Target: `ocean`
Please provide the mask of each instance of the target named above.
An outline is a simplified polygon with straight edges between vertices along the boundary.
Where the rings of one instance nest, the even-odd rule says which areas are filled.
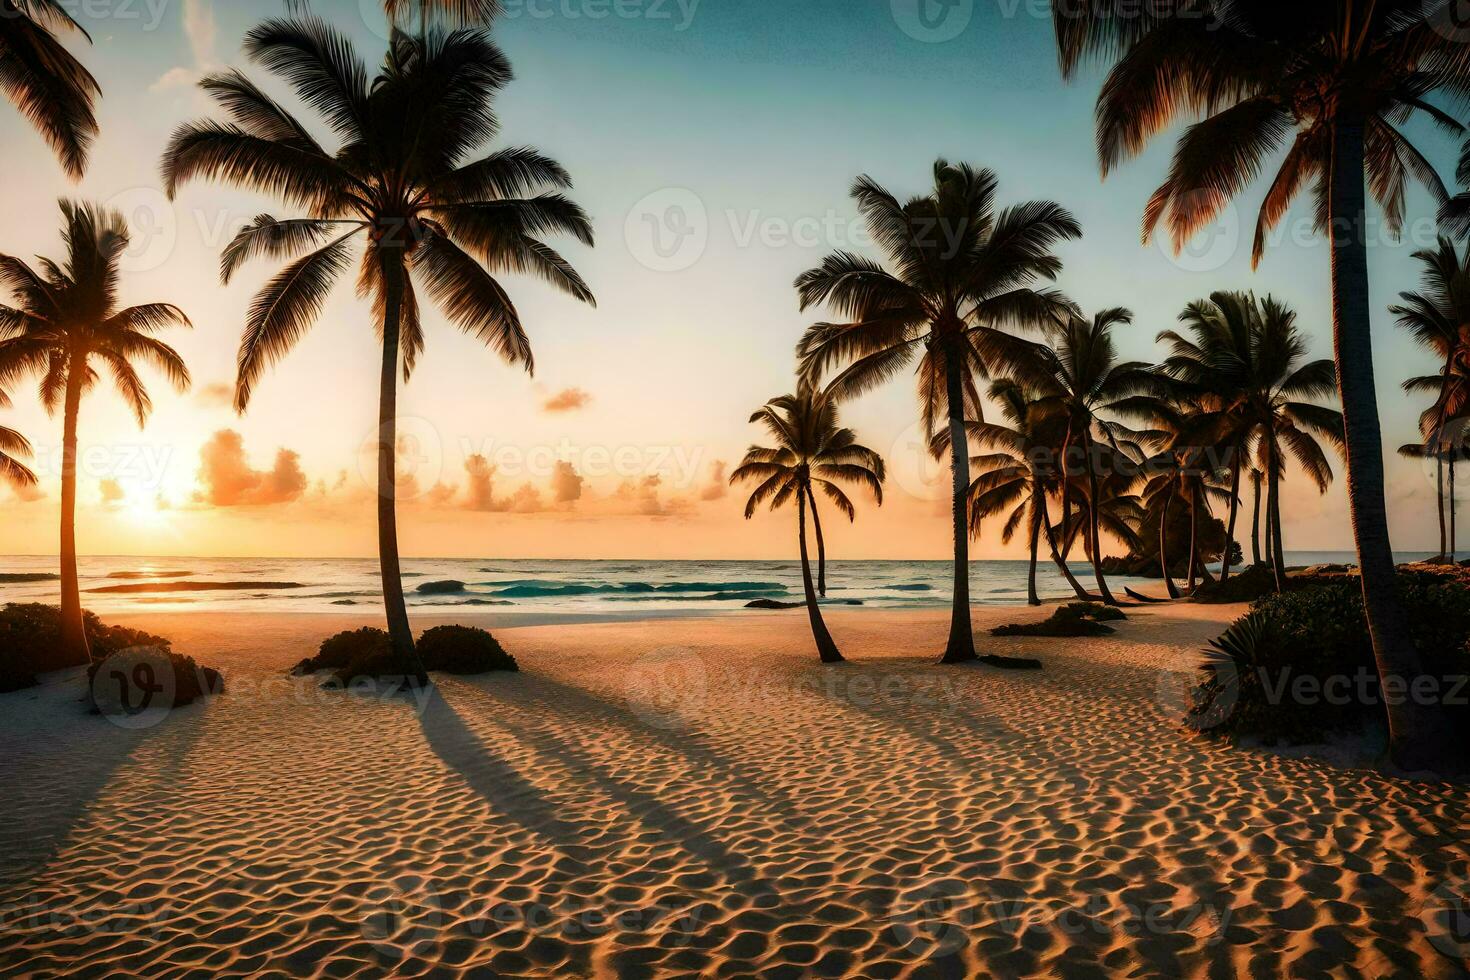
[[[538,616],[584,615],[610,619],[636,619],[738,610],[757,599],[799,603],[804,595],[798,561],[409,559],[403,562],[404,584],[411,610],[440,613],[453,610],[516,613]],[[238,559],[87,557],[78,562],[85,607],[100,614],[152,611],[373,612],[382,601],[376,559]],[[883,609],[947,606],[951,590],[951,564],[944,561],[835,561],[828,562],[828,603]],[[0,602],[57,602],[55,557],[0,557]],[[1026,601],[1027,562],[1020,560],[980,560],[972,565],[972,601],[977,605],[1011,605]],[[1073,594],[1053,564],[1044,561],[1038,568],[1038,589],[1043,597],[1064,597]],[[1343,552],[1289,553],[1291,565],[1352,561],[1354,556]],[[1157,589],[1159,581],[1112,576],[1109,584],[1121,594],[1123,587]],[[1074,561],[1073,571],[1086,587],[1092,584],[1090,567]]]

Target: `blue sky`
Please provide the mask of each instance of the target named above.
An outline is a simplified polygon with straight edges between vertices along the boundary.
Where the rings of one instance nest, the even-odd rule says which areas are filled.
[[[604,554],[785,554],[790,534],[784,517],[743,524],[734,498],[703,500],[715,463],[732,463],[755,433],[744,422],[754,406],[791,387],[792,346],[811,317],[798,312],[791,281],[833,248],[864,247],[847,189],[864,172],[903,196],[923,191],[937,156],[989,167],[999,173],[1001,202],[1054,198],[1079,216],[1085,238],[1064,247],[1061,285],[1087,309],[1124,305],[1137,315],[1120,340],[1127,357],[1157,359],[1153,338],[1187,302],[1220,288],[1271,292],[1295,306],[1319,356],[1331,355],[1327,247],[1303,229],[1305,205],[1289,215],[1284,239],[1252,273],[1248,247],[1263,186],[1252,188],[1200,258],[1179,259],[1139,241],[1139,214],[1166,167],[1172,141],[1162,139],[1103,183],[1093,147],[1092,110],[1099,77],[1060,81],[1044,6],[1036,0],[958,0],[932,30],[916,19],[916,0],[684,0],[512,0],[496,32],[518,75],[502,98],[503,144],[531,143],[567,165],[598,232],[597,248],[565,247],[598,295],[598,309],[583,308],[535,283],[510,283],[537,347],[538,378],[516,375],[440,322],[419,378],[404,391],[405,410],[430,421],[443,441],[442,462],[427,478],[454,483],[470,451],[498,445],[641,447],[661,484],[657,506],[617,507],[627,473],[588,476],[588,502],[572,512],[473,515],[500,553],[576,553],[567,540]],[[253,266],[226,290],[214,278],[225,229],[276,203],[218,187],[191,185],[174,205],[158,201],[157,155],[175,125],[209,110],[190,84],[202,69],[243,64],[238,43],[252,22],[282,9],[273,1],[79,0],[79,15],[97,42],[82,53],[104,85],[103,134],[90,174],[75,188],[61,178],[45,148],[11,111],[0,111],[0,138],[21,168],[0,190],[0,250],[21,254],[56,250],[54,198],[73,193],[116,203],[158,234],[158,246],[128,279],[136,299],[174,299],[194,314],[198,330],[180,341],[200,385],[229,383],[244,304],[271,270]],[[372,418],[375,354],[364,308],[345,287],[310,338],[263,385],[248,417],[158,391],[159,412],[142,441],[168,449],[168,475],[130,488],[130,496],[163,494],[176,506],[198,493],[199,448],[216,429],[241,431],[252,465],[265,469],[281,448],[294,452],[313,483],[355,482],[357,440]],[[869,444],[890,455],[900,492],[840,541],[857,556],[941,557],[948,536],[911,432],[918,416],[911,384],[900,382],[849,407],[847,418]],[[370,517],[347,501],[189,516],[171,541],[96,517],[98,550],[169,550],[194,541],[221,553],[243,550],[261,523],[299,522],[304,553],[371,553]],[[1402,377],[1434,366],[1395,332],[1385,306],[1418,277],[1410,252],[1433,241],[1428,196],[1410,194],[1410,241],[1376,240],[1370,255],[1382,414],[1390,445],[1411,440],[1419,408],[1396,390]],[[1288,504],[1288,546],[1309,550],[1350,546],[1340,486],[1322,500],[1297,479]],[[1433,546],[1432,488],[1416,464],[1392,462],[1391,511],[1401,549]],[[374,0],[315,0],[314,7],[376,57],[384,28]],[[426,508],[407,549],[433,554],[466,516]],[[89,436],[106,445],[141,439],[99,395]],[[541,406],[549,394],[571,386],[592,396],[581,413],[548,415]],[[1458,147],[1432,130],[1410,130],[1447,176]],[[42,445],[57,427],[25,403],[7,417]],[[653,229],[695,231],[672,257],[651,251]],[[654,451],[674,448],[701,464],[670,468]],[[47,550],[50,532],[23,536],[17,550]],[[47,500],[0,506],[40,516]],[[981,553],[1012,554],[989,534]]]

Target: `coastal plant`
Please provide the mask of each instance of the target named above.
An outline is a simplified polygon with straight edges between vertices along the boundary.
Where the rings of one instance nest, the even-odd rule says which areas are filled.
[[[1425,662],[1409,639],[1409,622],[1394,585],[1395,567],[1386,514],[1384,461],[1374,372],[1367,253],[1367,196],[1371,190],[1391,234],[1401,227],[1409,182],[1420,183],[1438,203],[1449,199],[1438,173],[1401,129],[1414,116],[1455,133],[1464,132],[1461,122],[1434,103],[1437,94],[1459,95],[1470,86],[1470,51],[1455,30],[1446,30],[1447,4],[1408,0],[1325,0],[1319,3],[1268,4],[1245,0],[1198,0],[1141,7],[1130,0],[1082,0],[1053,6],[1056,41],[1065,78],[1098,61],[1110,66],[1095,111],[1100,164],[1104,176],[1164,133],[1179,133],[1169,174],[1143,210],[1145,240],[1162,224],[1177,251],[1245,191],[1269,163],[1275,168],[1258,217],[1252,259],[1259,263],[1272,230],[1301,192],[1314,189],[1313,228],[1331,242],[1331,289],[1336,366],[1344,419],[1349,503],[1377,669],[1382,677],[1419,677]],[[1455,750],[1445,713],[1438,707],[1403,702],[1390,708],[1393,757],[1404,767],[1419,768],[1453,761]]]
[[[180,309],[168,303],[152,303],[119,309],[120,262],[131,241],[121,214],[93,205],[62,201],[65,260],[40,259],[38,272],[16,256],[0,255],[0,283],[13,297],[14,306],[0,306],[0,386],[23,376],[39,376],[39,398],[46,411],[63,417],[60,546],[62,632],[59,656],[62,665],[86,664],[90,656],[84,627],[78,582],[76,528],[78,427],[82,398],[98,386],[103,368],[142,429],[152,411],[152,400],[136,367],[143,363],[159,371],[179,393],[190,388],[190,374],[178,352],[153,335],[169,326],[191,327],[190,321]]]
[[[12,603],[0,608],[0,649],[5,653],[0,667],[0,694],[35,684],[35,675],[76,665],[57,655],[64,650],[62,642],[63,611],[57,606],[36,603]],[[131,628],[105,625],[94,613],[83,613],[83,628],[94,662],[99,662],[120,651],[136,647],[152,647],[168,652],[172,645],[167,638]]]
[[[18,432],[0,425],[0,482],[21,490],[34,488],[38,482],[35,474],[22,460],[31,456],[32,449],[28,440]],[[0,408],[8,408],[11,404],[9,397],[4,391],[0,389]]]
[[[939,160],[933,167],[933,191],[903,203],[869,176],[858,177],[851,194],[887,265],[847,251],[835,252],[795,281],[802,311],[825,305],[841,319],[812,325],[798,345],[801,376],[809,385],[826,381],[832,394],[843,399],[880,387],[918,360],[918,387],[925,439],[932,440],[942,426],[948,429],[954,566],[951,623],[943,661],[948,664],[977,658],[970,615],[969,519],[967,501],[970,483],[966,421],[984,419],[978,381],[987,377],[998,354],[995,343],[1004,328],[1034,326],[1069,306],[1063,297],[1049,286],[1062,267],[1053,250],[1058,243],[1080,237],[1081,228],[1069,211],[1050,201],[1030,201],[997,211],[997,176],[989,170]]]
[[[409,379],[424,345],[419,289],[458,327],[516,366],[533,369],[531,346],[516,308],[498,277],[506,273],[533,274],[580,301],[592,304],[594,296],[570,263],[543,240],[562,233],[590,246],[593,232],[585,212],[561,193],[571,182],[563,167],[534,149],[520,146],[484,154],[483,146],[500,132],[494,99],[511,78],[511,66],[484,30],[426,28],[415,36],[394,28],[384,63],[373,77],[345,35],[314,16],[267,20],[244,39],[248,58],[280,78],[322,117],[323,127],[308,127],[237,70],[210,75],[200,85],[224,110],[229,121],[198,121],[179,128],[164,156],[163,173],[170,197],[189,179],[217,180],[283,199],[297,217],[259,216],[226,247],[221,263],[225,283],[251,258],[291,259],[288,265],[259,292],[247,315],[238,358],[235,409],[244,413],[264,372],[287,354],[318,319],[329,294],[358,257],[358,292],[374,301],[374,327],[382,346],[377,440],[378,546],[386,617],[396,656],[419,673],[401,580],[396,514],[398,378]],[[339,148],[329,152],[315,138],[321,128],[336,138]],[[469,10],[469,4],[440,4],[439,8]]]
[[[835,395],[802,385],[797,394],[776,397],[751,416],[750,423],[764,426],[774,443],[771,447],[752,446],[730,477],[731,484],[757,483],[746,504],[745,517],[749,521],[763,505],[774,511],[794,502],[797,508],[799,548],[805,600],[815,644],[822,663],[839,663],[844,660],[824,621],[812,575],[807,536],[807,513],[817,513],[817,489],[852,522],[857,510],[841,485],[856,485],[869,491],[881,507],[886,464],[876,452],[858,443],[854,432],[840,426]]]
[[[74,34],[91,39],[67,10],[72,5],[61,0],[0,0],[0,90],[52,147],[69,178],[80,179],[85,169],[89,152],[98,131],[95,108],[101,89],[89,72],[58,40],[57,33]]]

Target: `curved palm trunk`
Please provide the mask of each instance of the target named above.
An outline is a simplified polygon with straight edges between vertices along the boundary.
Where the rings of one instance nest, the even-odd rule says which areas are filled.
[[[1280,467],[1274,446],[1268,468],[1268,536],[1270,540],[1271,556],[1277,591],[1285,591],[1286,571],[1280,507]]]
[[[1076,578],[1059,550],[1055,534],[1049,520],[1049,508],[1044,495],[1040,502],[1042,528],[1046,536],[1051,555],[1060,572],[1079,598],[1085,601],[1090,600],[1091,596]]]
[[[1252,470],[1253,496],[1252,537],[1251,541],[1253,566],[1258,567],[1262,564],[1261,537],[1262,478],[1260,470]]]
[[[55,670],[89,663],[90,655],[80,597],[75,526],[77,491],[77,466],[78,419],[83,383],[88,371],[86,354],[74,352],[69,359],[64,401],[63,446],[60,537],[60,623],[61,645],[49,662],[38,665],[39,671]]]
[[[1170,507],[1174,493],[1172,485],[1164,498],[1161,510],[1159,529],[1159,540],[1158,544],[1162,577],[1166,586],[1166,593],[1170,599],[1180,599],[1180,593],[1173,581],[1168,559],[1167,546],[1167,525]]]
[[[1457,503],[1455,486],[1456,466],[1457,459],[1451,457],[1448,468],[1448,499],[1449,521],[1449,553],[1452,564],[1457,558]]]
[[[1039,606],[1041,602],[1037,589],[1037,572],[1040,532],[1040,511],[1034,496],[1028,506],[1030,511],[1029,558],[1028,581],[1028,605]]]
[[[1098,498],[1098,480],[1092,450],[1093,444],[1089,433],[1084,433],[1083,440],[1086,453],[1086,466],[1088,475],[1090,495],[1088,521],[1089,550],[1100,595],[1105,604],[1115,606],[1120,605],[1110,591],[1102,570],[1102,559],[1100,545],[1100,502]]]
[[[824,537],[821,525],[818,507],[814,492],[808,486],[807,494],[811,507],[812,520],[818,549],[818,570],[817,589],[822,598],[827,596],[827,588],[825,574],[826,555]]]
[[[1229,515],[1222,557],[1222,569],[1220,579],[1221,583],[1228,582],[1231,566],[1231,559],[1238,516],[1239,506],[1239,493],[1241,477],[1241,468],[1238,454],[1232,465],[1232,479]]]
[[[835,663],[845,661],[824,623],[813,582],[807,544],[806,521],[807,499],[810,492],[808,487],[803,493],[798,493],[798,517],[801,560],[805,598],[814,640],[822,663]]]
[[[969,580],[969,545],[967,495],[970,479],[967,435],[964,424],[964,401],[963,382],[957,356],[953,354],[946,359],[946,381],[952,464],[952,513],[954,546],[953,601],[950,634],[941,662],[947,664],[977,659],[971,620]]]
[[[1333,155],[1329,173],[1332,245],[1331,266],[1334,315],[1334,340],[1345,431],[1348,495],[1358,554],[1366,617],[1380,677],[1410,684],[1424,673],[1424,665],[1410,634],[1407,615],[1397,589],[1397,576],[1386,516],[1383,461],[1370,326],[1370,302],[1365,239],[1364,127],[1361,115],[1342,108],[1333,124]],[[1398,698],[1387,709],[1394,762],[1407,769],[1430,768],[1453,763],[1454,750],[1443,708],[1415,703],[1415,698]]]
[[[1439,554],[1441,561],[1449,555],[1445,505],[1445,486],[1444,457],[1436,448],[1436,476],[1437,510],[1439,530]]]
[[[400,358],[400,338],[405,276],[402,251],[382,247],[382,263],[385,285],[385,312],[383,328],[383,354],[380,381],[378,464],[378,524],[380,571],[388,629],[397,658],[413,667],[421,683],[428,678],[416,651],[403,592],[396,522],[396,395]]]
[[[1198,532],[1199,528],[1198,513],[1198,488],[1194,488],[1188,502],[1189,508],[1190,532],[1187,573],[1186,593],[1192,595],[1198,586],[1197,576],[1199,560],[1198,553]]]

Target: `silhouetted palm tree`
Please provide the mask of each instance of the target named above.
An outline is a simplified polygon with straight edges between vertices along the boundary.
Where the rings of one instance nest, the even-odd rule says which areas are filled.
[[[410,26],[417,23],[421,29],[437,20],[456,27],[488,26],[502,11],[502,0],[383,0],[383,6],[391,24]]]
[[[1052,251],[1058,242],[1080,236],[1080,226],[1064,208],[1052,202],[1027,202],[996,213],[996,177],[991,171],[939,161],[934,165],[934,190],[903,204],[866,175],[857,179],[852,196],[890,267],[849,252],[836,252],[795,281],[803,311],[826,303],[843,321],[812,325],[798,346],[802,376],[814,383],[836,369],[829,388],[841,398],[863,393],[891,380],[918,358],[918,383],[926,438],[933,438],[942,418],[949,428],[952,470],[951,505],[955,561],[951,627],[943,663],[976,659],[969,604],[968,451],[963,437],[966,419],[984,419],[975,379],[986,377],[993,336],[1004,326],[1034,326],[1066,305],[1059,293],[1037,287],[1054,279],[1062,266]]]
[[[813,582],[807,543],[806,516],[808,507],[817,514],[817,488],[851,521],[855,519],[855,506],[839,484],[851,484],[867,488],[881,507],[885,465],[879,454],[857,443],[853,430],[839,427],[836,398],[805,385],[795,394],[772,399],[752,416],[750,422],[763,425],[776,443],[772,447],[751,446],[740,466],[730,476],[731,485],[759,480],[746,505],[745,516],[749,520],[765,504],[773,511],[796,500],[799,538],[805,599],[814,638],[822,663],[832,663],[844,660],[824,622]]]
[[[94,364],[106,367],[117,390],[142,427],[151,411],[152,401],[134,366],[142,362],[158,369],[179,392],[190,387],[189,371],[176,351],[151,335],[167,326],[192,326],[182,311],[167,303],[155,303],[118,309],[119,263],[130,242],[122,215],[89,205],[61,202],[67,255],[64,264],[41,258],[39,274],[20,259],[0,254],[0,283],[14,296],[15,306],[0,306],[0,386],[26,375],[40,376],[40,400],[48,412],[63,411],[63,444],[60,541],[62,665],[85,664],[89,657],[79,593],[75,528],[78,418],[82,397],[100,381]]]
[[[87,36],[59,0],[0,0],[0,89],[51,145],[70,178],[79,178],[85,169],[88,152],[98,130],[94,107],[101,90],[93,77],[57,39],[56,32],[74,32]]]
[[[1337,391],[1335,364],[1329,359],[1306,361],[1307,341],[1298,327],[1294,311],[1270,296],[1260,299],[1246,292],[1218,292],[1188,305],[1179,317],[1188,335],[1171,330],[1160,333],[1158,340],[1169,345],[1171,353],[1162,366],[1199,404],[1186,430],[1177,434],[1183,444],[1200,448],[1199,457],[1213,454],[1211,468],[1228,457],[1231,510],[1226,537],[1233,537],[1240,484],[1250,447],[1254,446],[1267,482],[1268,531],[1273,542],[1271,557],[1279,588],[1284,588],[1284,547],[1279,515],[1279,488],[1285,452],[1292,454],[1324,493],[1332,478],[1332,469],[1313,434],[1323,437],[1340,450],[1344,444],[1342,413],[1311,401],[1332,397]],[[1225,564],[1228,569],[1230,544],[1227,540]]]
[[[1060,452],[1066,478],[1062,485],[1063,525],[1069,521],[1074,503],[1073,480],[1081,480],[1087,501],[1107,499],[1100,484],[1116,472],[1115,463],[1127,464],[1127,458],[1119,448],[1119,439],[1130,434],[1128,429],[1106,416],[1116,402],[1159,391],[1161,380],[1148,363],[1119,361],[1112,333],[1114,326],[1131,323],[1132,313],[1118,307],[1099,312],[1090,319],[1074,315],[1051,321],[1046,327],[1044,344],[1010,343],[1004,355],[1011,371],[1041,393],[1059,400],[1067,422]],[[1084,548],[1093,565],[1096,582],[1103,602],[1116,604],[1102,570],[1100,531],[1107,509],[1087,507],[1088,521],[1083,530]]]
[[[290,84],[303,101],[318,110],[341,145],[335,153],[326,152],[307,128],[237,71],[214,75],[201,85],[229,114],[231,122],[200,121],[179,128],[163,160],[169,195],[190,178],[216,179],[280,197],[303,215],[289,220],[262,215],[225,249],[221,271],[226,282],[246,260],[258,257],[297,257],[259,293],[249,312],[240,349],[235,408],[243,413],[264,370],[287,354],[318,317],[328,294],[352,264],[354,238],[365,238],[358,276],[359,290],[374,297],[376,324],[383,345],[378,432],[379,551],[387,621],[397,655],[408,665],[417,665],[400,576],[395,509],[397,377],[408,378],[423,344],[417,282],[458,327],[490,346],[509,363],[532,369],[531,347],[513,303],[494,273],[534,273],[579,300],[593,303],[592,293],[569,263],[541,239],[562,232],[590,246],[593,232],[583,210],[554,189],[571,186],[561,166],[531,148],[512,148],[468,159],[499,131],[492,99],[511,77],[510,66],[486,33],[478,30],[429,31],[418,37],[394,30],[384,65],[372,80],[347,38],[316,17],[270,20],[247,34],[247,55]]]
[[[1145,233],[1164,222],[1178,249],[1247,187],[1290,139],[1260,211],[1254,249],[1258,262],[1270,231],[1302,189],[1315,182],[1314,226],[1331,240],[1335,347],[1346,432],[1349,498],[1368,620],[1380,676],[1414,679],[1425,672],[1398,594],[1385,508],[1383,455],[1373,365],[1366,241],[1366,192],[1371,189],[1392,232],[1402,221],[1406,183],[1418,180],[1442,203],[1449,197],[1433,168],[1398,128],[1409,117],[1423,115],[1456,133],[1463,127],[1425,97],[1442,90],[1458,94],[1470,87],[1470,50],[1440,19],[1450,4],[1412,0],[1334,0],[1290,4],[1221,0],[1139,5],[1131,0],[1082,0],[1052,5],[1062,69],[1068,77],[1091,58],[1114,62],[1097,105],[1097,141],[1104,174],[1186,117],[1200,119],[1182,131],[1168,176],[1145,208]],[[1394,759],[1411,768],[1445,761],[1452,735],[1442,709],[1404,699],[1389,709]]]

